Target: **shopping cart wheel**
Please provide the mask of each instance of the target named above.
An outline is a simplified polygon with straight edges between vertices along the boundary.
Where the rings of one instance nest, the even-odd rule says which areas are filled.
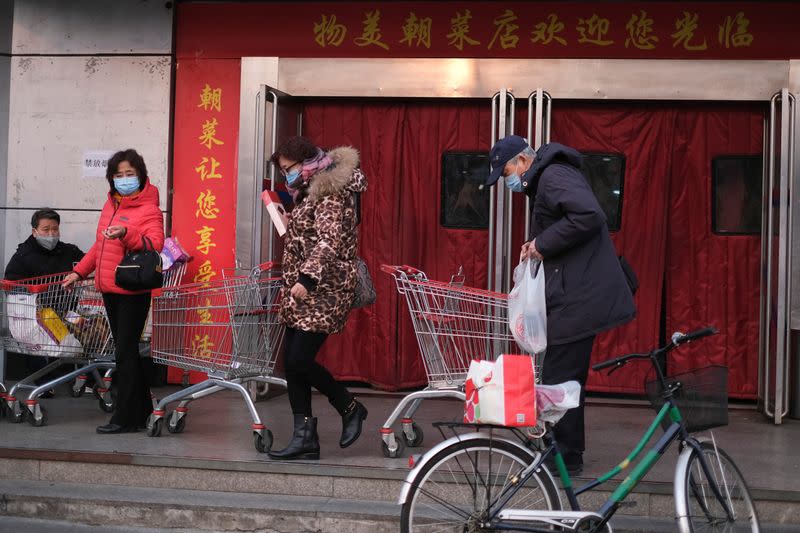
[[[75,379],[69,383],[69,395],[72,397],[77,398],[82,396],[85,388],[84,384],[77,388],[76,389],[77,385]]]
[[[27,419],[31,426],[40,427],[46,425],[48,417],[47,412],[44,406],[38,403],[38,417],[33,413],[28,413]]]
[[[388,444],[384,441],[381,442],[382,450],[384,456],[388,458],[396,458],[401,456],[404,450],[405,446],[403,440],[395,439],[395,442],[397,446],[397,449],[392,451],[389,448]]]
[[[98,404],[101,410],[107,413],[112,413],[115,409],[115,401],[112,396],[109,403],[101,397],[98,401]]]
[[[254,432],[254,445],[256,450],[261,453],[265,453],[270,450],[273,442],[273,434],[269,429],[265,429],[263,435],[257,432]]]
[[[405,426],[402,432],[402,436],[405,446],[412,448],[415,447],[419,447],[422,445],[424,438],[424,434],[422,429],[417,423],[412,423],[410,428],[412,433],[413,433],[413,437],[409,437],[409,436],[406,432]]]
[[[15,400],[11,407],[6,403],[7,416],[10,421],[14,423],[21,423],[25,420],[27,413],[27,409],[23,407],[19,401]]]
[[[184,414],[178,418],[178,416],[174,410],[167,418],[170,422],[165,425],[169,433],[178,434],[183,432],[185,428],[186,420],[186,414]],[[176,418],[178,419],[174,426],[171,421]]]
[[[163,418],[159,418],[152,422],[148,422],[147,432],[148,437],[159,437],[161,434],[163,426]]]

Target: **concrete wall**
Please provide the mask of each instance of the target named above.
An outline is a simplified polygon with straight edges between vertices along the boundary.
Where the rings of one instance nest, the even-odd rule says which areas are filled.
[[[132,147],[140,151],[145,159],[152,180],[162,191],[162,208],[166,207],[169,143],[173,10],[165,8],[165,2],[134,0],[111,2],[100,0],[64,1],[55,0],[21,1],[14,1],[8,74],[10,90],[8,125],[8,154],[4,184],[5,192],[0,198],[0,207],[5,213],[4,243],[0,261],[5,265],[18,244],[30,233],[29,220],[33,211],[44,206],[53,207],[62,213],[62,238],[87,249],[92,242],[97,219],[108,188],[104,178],[83,178],[82,155],[86,150],[115,150]]]
[[[82,162],[84,151],[135,148],[144,156],[151,178],[161,191],[161,209],[167,207],[170,132],[173,8],[166,8],[164,0],[0,0],[0,266],[3,270],[18,244],[30,234],[30,218],[33,211],[44,206],[56,208],[62,215],[61,238],[86,250],[92,244],[97,221],[108,187],[104,178],[84,178]],[[3,376],[3,358],[0,352],[0,381]]]
[[[6,197],[6,186],[8,143],[8,128],[10,88],[10,54],[12,39],[13,5],[12,0],[0,0],[0,201],[2,206]],[[6,209],[0,209],[0,255],[5,247]],[[0,384],[5,378],[5,352],[0,348]]]

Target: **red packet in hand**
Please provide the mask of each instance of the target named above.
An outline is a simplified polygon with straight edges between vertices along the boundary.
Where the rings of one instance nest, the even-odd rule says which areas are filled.
[[[280,236],[283,236],[286,232],[288,225],[288,218],[284,207],[276,191],[265,190],[261,196],[265,206],[275,228]]]

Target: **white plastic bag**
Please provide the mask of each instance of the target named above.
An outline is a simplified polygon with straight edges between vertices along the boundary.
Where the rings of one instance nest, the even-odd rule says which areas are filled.
[[[514,287],[509,295],[509,326],[513,336],[520,348],[531,354],[538,354],[544,352],[547,346],[547,322],[545,292],[545,277],[543,263],[535,260],[526,259],[515,268],[513,276],[514,282]]]
[[[536,398],[538,415],[538,419],[545,422],[557,423],[569,409],[575,408],[579,406],[580,398],[580,384],[573,380],[555,385],[536,385]]]
[[[6,308],[9,329],[13,338],[22,345],[28,353],[36,355],[41,354],[45,355],[54,342],[44,329],[40,326],[37,320],[37,294],[8,294]]]

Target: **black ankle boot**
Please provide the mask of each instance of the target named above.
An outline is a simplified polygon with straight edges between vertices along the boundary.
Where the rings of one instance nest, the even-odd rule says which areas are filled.
[[[294,433],[287,447],[282,450],[268,452],[269,457],[273,459],[291,460],[295,459],[318,460],[320,455],[320,450],[317,432],[317,418],[294,414]]]
[[[342,415],[342,434],[340,440],[340,447],[345,448],[353,444],[360,436],[362,429],[362,423],[367,417],[368,412],[364,405],[353,399],[348,407]]]

